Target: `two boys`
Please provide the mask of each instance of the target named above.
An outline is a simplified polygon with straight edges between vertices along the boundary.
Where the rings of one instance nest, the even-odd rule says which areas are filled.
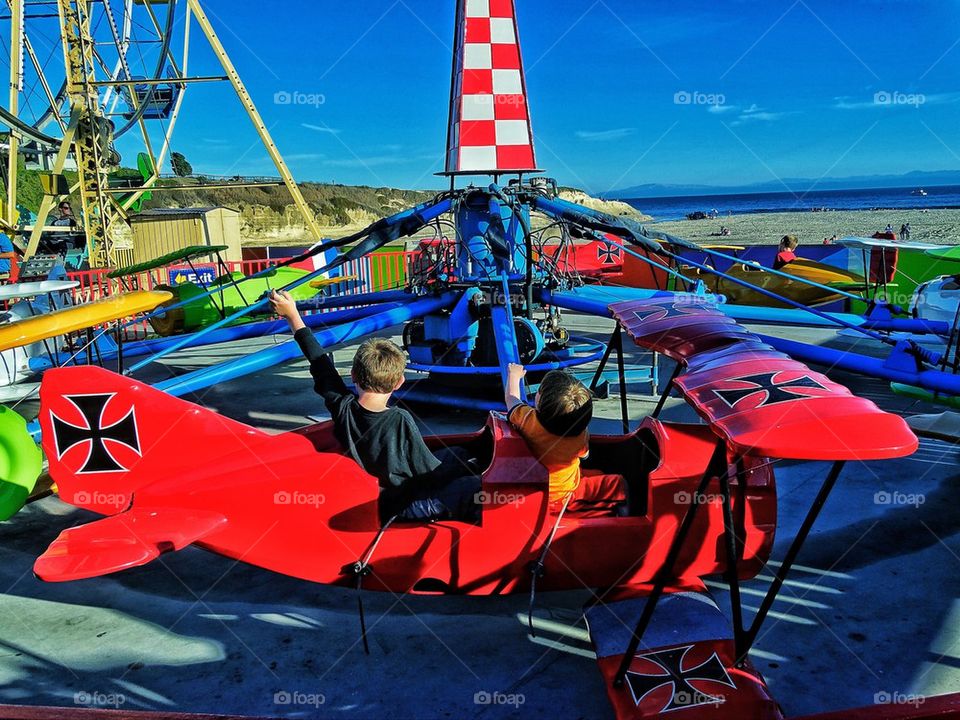
[[[476,498],[482,486],[476,467],[460,448],[444,448],[435,456],[426,446],[413,418],[404,410],[387,406],[390,396],[403,385],[406,357],[396,345],[384,339],[366,340],[355,354],[351,375],[360,397],[349,391],[332,362],[303,321],[290,294],[282,291],[270,295],[274,312],[286,319],[310,366],[316,392],[321,395],[332,418],[337,439],[359,465],[378,480],[381,490],[379,506],[382,521],[395,517],[408,520],[458,519],[473,522],[480,520]],[[592,398],[588,390],[571,375],[556,370],[546,374],[541,383],[535,408],[522,402],[520,388],[525,372],[521,365],[510,364],[505,395],[508,418],[549,473],[549,499],[551,512],[567,511],[585,515],[610,515],[624,509],[626,491],[623,476],[581,469],[580,460],[588,455],[588,426],[592,416]]]

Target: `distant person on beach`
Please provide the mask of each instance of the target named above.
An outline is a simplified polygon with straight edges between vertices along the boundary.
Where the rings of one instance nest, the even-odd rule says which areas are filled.
[[[835,244],[838,240],[838,234],[834,234],[828,238],[824,238],[823,243],[825,245],[831,245]]]
[[[798,258],[794,252],[798,245],[798,241],[796,237],[791,235],[786,235],[781,239],[776,257],[774,263],[774,270],[780,270],[790,263]]]
[[[898,235],[901,242],[906,242],[908,233],[907,229],[906,224],[902,224]]]
[[[719,235],[725,237],[729,236],[732,234],[730,229],[722,225],[720,230]]]
[[[904,239],[905,243],[910,241],[911,231],[910,224],[909,222],[904,225],[903,231],[904,229]]]
[[[893,235],[895,231],[894,232],[893,226],[889,223],[888,223],[884,231],[884,233],[891,235]]]

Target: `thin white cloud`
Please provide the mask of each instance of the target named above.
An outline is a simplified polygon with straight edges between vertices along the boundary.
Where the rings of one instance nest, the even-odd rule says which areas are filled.
[[[326,133],[336,135],[342,132],[338,129],[331,128],[326,126],[320,126],[308,123],[301,123],[302,127],[311,130],[322,133]]]
[[[634,134],[637,128],[618,128],[601,131],[596,131],[580,130],[575,133],[576,137],[587,141],[596,142],[609,141],[622,139]]]
[[[749,108],[746,109],[730,124],[735,126],[742,125],[753,122],[772,122],[795,113],[795,111],[787,112],[772,112],[760,107],[756,104],[752,104]]]
[[[836,97],[833,107],[835,109],[846,110],[857,110],[861,109],[874,108],[878,107],[877,103],[870,101],[854,101],[845,95],[841,97]]]
[[[715,114],[720,114],[739,111],[740,107],[736,105],[727,105],[716,104],[708,106],[708,112]]]

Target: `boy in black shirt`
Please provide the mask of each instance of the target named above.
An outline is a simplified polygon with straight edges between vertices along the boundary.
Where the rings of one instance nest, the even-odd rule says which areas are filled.
[[[403,352],[389,340],[371,339],[363,343],[355,355],[351,376],[359,391],[359,398],[349,391],[330,358],[319,344],[310,329],[305,326],[293,300],[287,292],[279,291],[271,294],[271,305],[276,313],[287,320],[301,349],[309,362],[316,392],[321,395],[333,420],[335,436],[352,458],[367,472],[377,478],[381,489],[379,505],[382,521],[395,516],[409,520],[456,519],[475,522],[480,514],[475,499],[481,488],[480,480],[461,448],[444,448],[436,457],[427,447],[413,419],[405,410],[387,407],[390,396],[403,384],[406,358]]]

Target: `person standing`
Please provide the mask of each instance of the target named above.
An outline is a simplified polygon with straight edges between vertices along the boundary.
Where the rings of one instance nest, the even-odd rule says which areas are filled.
[[[0,284],[6,284],[10,280],[12,264],[16,257],[14,246],[8,235],[4,233],[0,233]]]

